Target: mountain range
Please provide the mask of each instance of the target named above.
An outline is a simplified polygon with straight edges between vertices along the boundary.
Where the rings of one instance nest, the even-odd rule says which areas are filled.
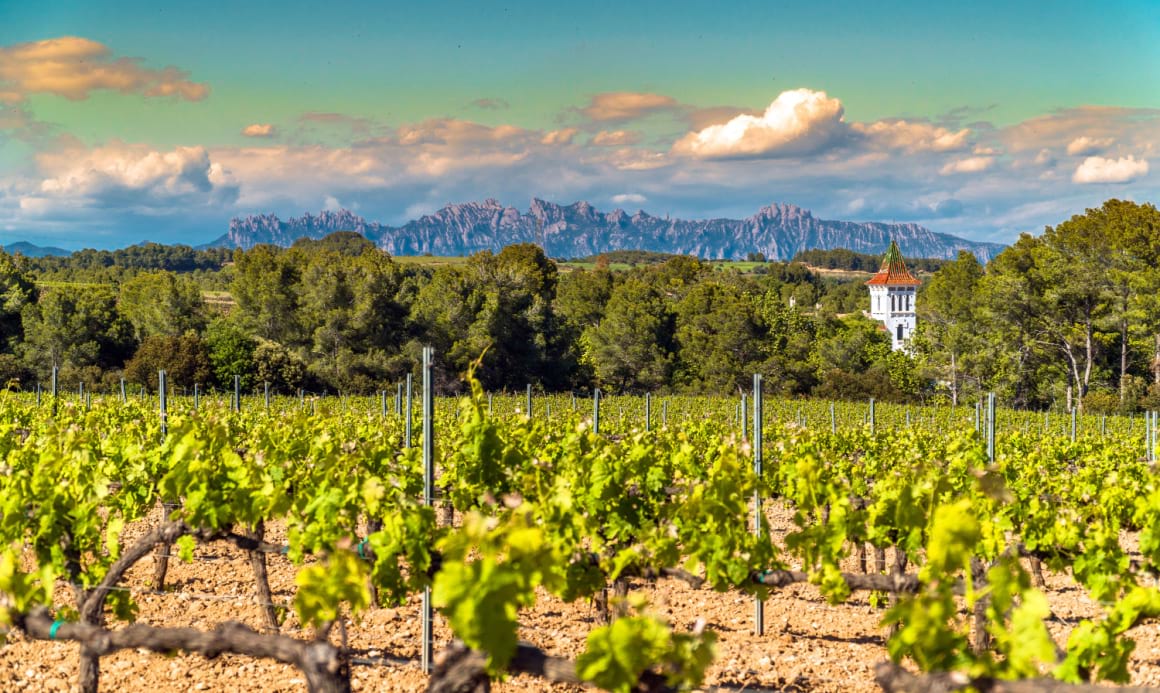
[[[491,199],[451,205],[396,227],[367,220],[347,210],[321,212],[283,220],[270,213],[231,219],[228,232],[205,247],[250,248],[261,243],[288,246],[301,237],[316,239],[337,231],[354,231],[364,235],[390,254],[460,256],[484,250],[497,251],[509,244],[535,242],[541,234],[546,254],[558,258],[579,258],[614,250],[642,250],[693,255],[706,259],[744,259],[749,253],[762,252],[768,260],[788,260],[801,250],[845,248],[861,253],[882,253],[893,238],[907,257],[954,258],[960,250],[970,251],[985,263],[1004,248],[1001,244],[978,242],[932,231],[918,224],[836,221],[815,218],[810,211],[791,204],[772,204],[743,219],[686,220],[653,216],[641,210],[631,215],[620,209],[604,213],[583,200],[566,206],[534,199],[527,213]]]
[[[9,254],[14,254],[18,253],[28,257],[61,256],[66,256],[70,255],[72,251],[50,246],[38,246],[29,242],[23,241],[20,241],[2,246],[3,251]]]

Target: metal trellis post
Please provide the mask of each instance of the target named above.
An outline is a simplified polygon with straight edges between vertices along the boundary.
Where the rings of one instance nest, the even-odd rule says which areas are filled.
[[[422,456],[424,471],[424,504],[429,506],[433,503],[434,469],[433,411],[434,407],[432,376],[433,347],[424,347],[422,354]],[[429,586],[424,589],[422,608],[422,653],[421,662],[424,673],[431,674],[432,668],[433,640],[431,590]]]
[[[166,437],[167,433],[167,375],[165,370],[159,370],[159,413],[162,441]]]
[[[412,444],[412,423],[413,401],[413,375],[409,372],[406,377],[405,388],[405,407],[404,418],[405,428],[404,435],[405,439],[404,444],[404,448],[410,448]]]
[[[762,476],[763,401],[762,386],[762,377],[760,373],[754,374],[753,387],[753,443],[754,471],[758,478]],[[760,537],[763,531],[762,502],[759,490],[754,492],[754,534]],[[761,598],[755,596],[754,600],[755,608],[755,633],[760,636],[764,634],[764,603]]]
[[[987,406],[987,430],[986,434],[988,459],[993,463],[995,460],[995,413],[996,397],[994,392],[988,393]]]

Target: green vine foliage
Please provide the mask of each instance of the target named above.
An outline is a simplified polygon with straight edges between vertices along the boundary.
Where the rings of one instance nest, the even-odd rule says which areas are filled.
[[[667,684],[679,690],[691,690],[699,685],[713,660],[715,634],[702,632],[675,633],[666,622],[645,613],[647,603],[642,596],[631,600],[630,613],[588,633],[585,652],[577,660],[577,672],[580,678],[608,691],[627,693],[637,689],[638,681],[645,672],[652,671],[663,675]]]
[[[545,593],[566,601],[593,598],[615,579],[638,580],[683,570],[704,580],[708,589],[768,596],[769,588],[753,579],[764,571],[800,568],[832,604],[849,600],[852,591],[841,566],[859,544],[899,553],[920,585],[883,612],[889,656],[923,669],[1013,679],[1052,675],[1067,681],[1127,681],[1134,626],[1160,616],[1160,594],[1147,576],[1160,573],[1160,485],[1157,472],[1143,457],[1142,431],[1129,420],[1108,419],[1108,435],[1071,438],[1031,415],[1007,412],[992,461],[966,410],[916,410],[909,428],[901,410],[880,404],[873,431],[855,405],[836,404],[837,432],[800,421],[829,421],[828,404],[767,401],[764,474],[754,473],[751,445],[741,434],[736,400],[673,397],[666,400],[667,425],[660,425],[657,402],[647,431],[640,398],[608,397],[598,435],[584,407],[574,412],[568,396],[544,397],[532,417],[516,410],[523,397],[488,397],[469,377],[470,396],[436,406],[436,487],[458,514],[450,525],[422,500],[421,439],[405,445],[403,417],[383,412],[377,399],[319,400],[275,399],[269,411],[253,402],[234,413],[223,399],[172,400],[165,440],[152,402],[93,399],[91,408],[62,399],[53,410],[17,396],[0,395],[0,591],[4,623],[37,606],[55,607],[58,619],[78,616],[52,589],[58,585],[82,594],[98,585],[125,550],[126,528],[143,521],[163,502],[190,533],[176,542],[180,556],[192,559],[203,541],[277,524],[286,528],[285,556],[297,567],[294,607],[302,624],[317,626],[371,609],[371,589],[382,604],[408,604],[427,588],[457,638],[487,654],[490,674],[500,677],[517,648],[520,614]],[[577,666],[582,678],[608,690],[632,690],[643,676],[660,676],[676,687],[697,687],[712,659],[712,633],[672,628],[632,596],[620,618],[592,631]],[[1031,553],[1054,571],[1067,571],[1103,612],[1076,625],[1065,643],[1054,643],[1043,623],[1051,611],[1021,561]],[[782,542],[751,529],[754,496],[792,512],[792,525]],[[113,590],[108,599],[109,614],[124,622],[136,617],[130,591]],[[970,642],[976,604],[992,644],[980,652]],[[1120,538],[1127,532],[1139,533],[1139,557],[1133,560]]]

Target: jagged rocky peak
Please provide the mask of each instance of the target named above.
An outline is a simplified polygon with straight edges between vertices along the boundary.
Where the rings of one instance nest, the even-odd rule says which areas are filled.
[[[750,219],[789,219],[796,220],[813,219],[811,211],[792,204],[775,202],[769,205],[764,206]]]
[[[482,219],[488,219],[502,214],[505,208],[499,201],[493,198],[489,198],[481,202],[454,203],[448,204],[430,215],[426,215],[419,220],[420,222],[431,219],[436,220],[454,220],[461,223],[468,220],[475,221]]]
[[[516,207],[507,207],[502,210],[499,222],[501,225],[510,227],[519,225],[522,220],[521,212]]]
[[[533,199],[530,205],[529,213],[531,216],[540,218],[546,223],[551,223],[564,220],[566,208],[554,203],[536,198]]]
[[[279,227],[280,221],[277,216],[270,214],[261,214],[257,215],[252,215],[242,218],[232,218],[229,225],[229,232],[245,229],[249,230],[254,229],[275,229]]]
[[[569,210],[573,212],[577,217],[588,219],[593,219],[597,217],[598,213],[592,205],[586,201],[581,200],[569,206]]]
[[[506,208],[501,202],[493,198],[488,198],[481,203],[473,202],[447,205],[444,209],[454,213],[476,213],[485,216],[500,213]]]
[[[366,220],[362,217],[346,209],[341,209],[336,211],[328,210],[321,211],[315,219],[315,223],[320,227],[346,227],[352,229],[357,226],[362,226],[366,225]],[[309,212],[306,217],[310,217]]]

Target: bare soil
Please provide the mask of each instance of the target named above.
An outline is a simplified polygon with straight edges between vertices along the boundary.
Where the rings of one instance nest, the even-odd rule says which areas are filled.
[[[873,665],[886,659],[881,609],[871,606],[863,592],[841,606],[828,606],[811,585],[798,585],[776,591],[765,604],[765,635],[754,635],[754,600],[741,594],[696,590],[679,580],[662,580],[655,583],[633,582],[632,589],[646,594],[656,611],[666,616],[676,628],[691,629],[699,619],[718,635],[717,657],[705,684],[734,690],[835,691],[875,691]],[[192,563],[171,560],[166,593],[152,593],[147,585],[153,570],[152,559],[143,560],[130,574],[125,587],[133,591],[140,607],[139,620],[150,624],[210,629],[222,621],[237,620],[259,629],[263,622],[246,553],[230,545],[200,546]],[[198,655],[163,656],[146,652],[126,651],[101,659],[101,689],[108,691],[305,691],[305,680],[295,668],[269,661],[225,655],[210,661]],[[354,658],[353,685],[357,691],[421,691],[427,682],[420,670],[418,601],[399,608],[374,609],[345,626]],[[68,691],[76,688],[78,652],[74,644],[28,640],[14,632],[0,649],[0,691]],[[564,603],[545,594],[521,619],[521,637],[555,655],[573,658],[583,650],[587,632],[597,625],[596,611],[588,602]],[[1079,619],[1098,615],[1098,608],[1068,575],[1047,573],[1048,597],[1055,615],[1048,627],[1060,644]],[[1132,658],[1132,684],[1160,687],[1160,625],[1150,623],[1131,632],[1138,644]],[[288,610],[282,633],[304,639],[314,634],[300,626],[290,607],[295,569],[283,556],[269,555],[269,574],[274,601]],[[565,691],[578,689],[520,675],[494,687],[498,691]],[[771,530],[776,538],[791,530],[790,513],[773,504],[768,510]],[[436,616],[436,650],[452,636],[448,627]],[[266,540],[280,543],[284,538],[279,527],[269,527]],[[64,604],[69,598],[63,584],[56,595]],[[853,572],[859,568],[852,556],[844,569]],[[337,628],[330,638],[338,642]]]

